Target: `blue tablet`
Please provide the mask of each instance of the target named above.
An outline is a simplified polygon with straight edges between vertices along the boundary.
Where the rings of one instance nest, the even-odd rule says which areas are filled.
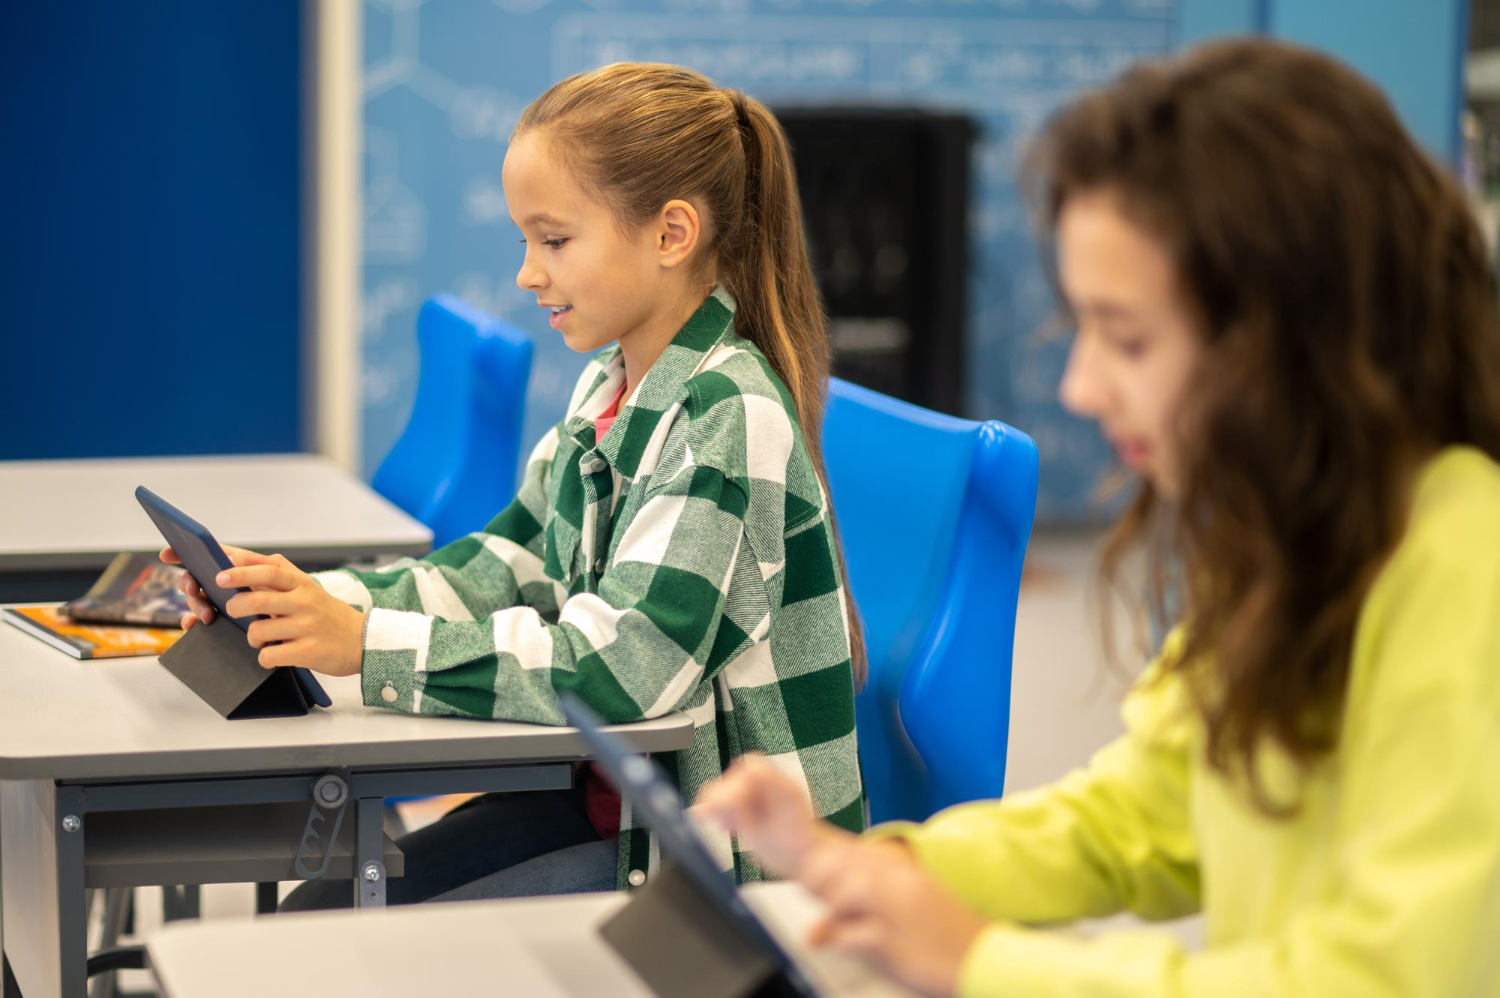
[[[220,571],[234,567],[231,560],[206,527],[141,485],[136,491],[136,497],[164,538],[180,558],[184,567],[199,583],[205,595],[218,613],[230,620],[242,630],[246,630],[252,621],[265,618],[265,614],[235,617],[225,611],[226,604],[233,595],[251,590],[240,587],[230,588],[219,586],[215,580]],[[331,706],[331,699],[308,669],[292,667],[299,684],[310,701],[325,708]]]

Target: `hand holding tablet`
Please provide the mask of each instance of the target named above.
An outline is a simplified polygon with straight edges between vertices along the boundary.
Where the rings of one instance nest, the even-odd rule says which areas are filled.
[[[212,622],[218,614],[213,604],[190,571],[183,573],[177,586],[185,595],[192,613],[184,615],[181,621],[182,629],[187,630],[199,623],[206,625]],[[250,550],[229,545],[220,545],[234,567],[262,563],[264,556]],[[164,563],[182,565],[182,560],[171,546],[166,546],[158,555]]]
[[[363,613],[327,594],[317,583],[280,555],[267,556],[237,548],[233,559],[203,526],[143,487],[137,490],[137,498],[169,544],[163,560],[184,564],[193,587],[183,586],[200,616],[183,620],[185,629],[198,621],[209,623],[220,612],[245,633],[249,646],[259,649],[258,660],[262,668],[294,667],[298,679],[313,701],[326,706],[329,700],[307,669],[337,675],[359,671]]]

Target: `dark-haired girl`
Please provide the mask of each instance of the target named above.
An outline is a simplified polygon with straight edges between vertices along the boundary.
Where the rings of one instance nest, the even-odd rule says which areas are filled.
[[[1127,733],[1055,786],[944,811],[925,823],[880,827],[862,839],[818,822],[768,763],[745,759],[701,799],[773,869],[804,881],[831,906],[817,938],[870,955],[908,984],[930,995],[1303,998],[1500,996],[1500,331],[1484,243],[1455,182],[1414,145],[1377,89],[1327,57],[1274,42],[1222,43],[1141,67],[1063,110],[1042,134],[1032,165],[1045,232],[1055,241],[1058,285],[1078,328],[1061,394],[1069,409],[1095,419],[1142,481],[1106,552],[1106,575],[1133,541],[1145,541],[1156,579],[1171,559],[1180,622],[1123,705]],[[1191,953],[1161,933],[1123,932],[1088,941],[1036,931],[1036,926],[1128,910],[1152,920],[1204,912],[1208,946]]]

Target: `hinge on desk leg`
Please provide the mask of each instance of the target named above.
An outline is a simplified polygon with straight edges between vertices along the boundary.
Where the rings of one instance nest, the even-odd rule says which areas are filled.
[[[307,880],[319,880],[326,872],[341,827],[349,799],[349,770],[335,769],[326,773],[314,782],[311,793],[312,803],[295,858],[294,869],[298,876]],[[306,859],[319,857],[318,841],[324,830],[320,828],[332,816],[332,828],[326,831],[325,842],[321,850],[321,859],[316,869],[309,868]]]
[[[359,893],[359,902],[356,907],[384,907],[386,900],[386,880],[384,864],[378,860],[367,862],[359,872],[356,882],[356,888]]]
[[[385,907],[387,895],[387,872],[384,864],[383,823],[384,799],[376,797],[366,798],[357,798],[354,886],[354,904],[356,908]]]

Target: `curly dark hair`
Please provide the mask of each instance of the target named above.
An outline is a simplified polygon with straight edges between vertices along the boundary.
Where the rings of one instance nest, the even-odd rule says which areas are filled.
[[[1268,40],[1238,40],[1208,45],[1130,69],[1112,85],[1081,97],[1052,119],[1032,149],[1026,172],[1048,237],[1070,196],[1108,190],[1133,221],[1162,242],[1203,339],[1202,359],[1174,421],[1182,468],[1180,494],[1169,503],[1145,483],[1107,541],[1100,574],[1107,585],[1119,587],[1122,557],[1156,535],[1167,543],[1147,545],[1147,608],[1162,620],[1165,590],[1172,588],[1185,645],[1163,670],[1185,675],[1205,727],[1207,760],[1217,771],[1247,777],[1257,806],[1274,815],[1295,808],[1270,800],[1254,766],[1257,750],[1269,740],[1305,769],[1336,747],[1357,619],[1370,586],[1405,530],[1410,484],[1420,463],[1445,444],[1469,444],[1500,460],[1500,325],[1487,250],[1464,193],[1447,171],[1419,148],[1375,86],[1324,53]]]

